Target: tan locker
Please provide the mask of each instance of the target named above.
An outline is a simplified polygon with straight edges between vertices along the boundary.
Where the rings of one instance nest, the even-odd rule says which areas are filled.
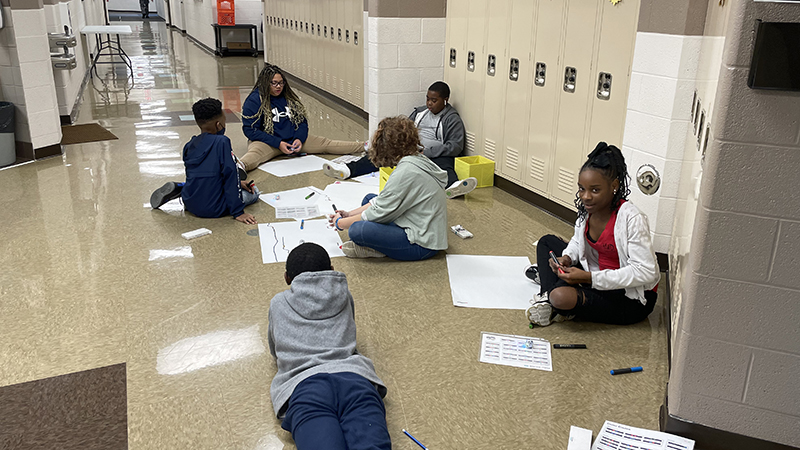
[[[314,70],[313,79],[313,84],[319,88],[324,89],[324,61],[322,45],[323,41],[322,32],[322,23],[324,22],[322,6],[324,0],[313,0],[312,5],[312,18],[314,21],[314,35],[312,39],[313,45]]]
[[[588,145],[592,147],[601,140],[621,148],[624,128],[633,52],[639,13],[639,2],[621,2],[615,5],[604,2],[601,8],[599,45],[597,51],[596,68],[593,72],[595,93],[592,97],[592,113],[590,123]]]
[[[483,142],[482,155],[495,161],[495,173],[502,173],[503,157],[503,142],[506,89],[508,78],[508,63],[509,27],[512,0],[493,0],[488,11],[486,49],[486,59],[483,63],[485,78],[483,113]],[[490,57],[493,63],[490,70]]]
[[[336,8],[336,40],[335,38],[336,59],[338,83],[336,89],[336,94],[339,98],[346,99],[346,84],[345,80],[347,68],[347,62],[344,56],[346,49],[345,39],[346,7],[347,0],[335,0]]]
[[[565,25],[564,15],[566,3],[562,0],[539,0],[537,9],[536,26],[533,42],[533,55],[532,62],[534,70],[530,102],[530,114],[527,153],[527,162],[523,180],[524,185],[543,195],[548,196],[553,153],[555,149],[555,136],[557,128],[558,103],[563,85],[563,65],[560,60],[563,33]]]
[[[299,25],[298,34],[297,50],[299,54],[300,70],[300,77],[305,81],[309,81],[309,64],[308,51],[311,47],[308,43],[309,34],[305,30],[308,18],[308,0],[295,0],[298,10]]]
[[[537,2],[529,0],[514,0],[511,10],[509,56],[505,61],[507,82],[504,128],[503,163],[501,173],[504,177],[521,183],[523,170],[526,165],[528,125],[531,109],[529,99],[534,69],[531,57],[531,43],[533,35],[533,26],[536,22],[535,13]]]
[[[365,109],[364,100],[364,53],[365,45],[363,27],[364,29],[364,11],[363,2],[356,0],[355,22],[353,28],[353,34],[351,44],[353,51],[353,57],[354,79],[353,79],[355,95],[355,105],[361,109]],[[355,132],[357,135],[357,128],[354,127]]]
[[[352,34],[355,21],[355,0],[343,0],[344,6],[344,19],[342,47],[343,57],[345,61],[344,72],[344,89],[345,99],[348,103],[355,104],[355,95],[354,86],[355,70],[353,66],[354,58],[354,47],[352,43]]]
[[[327,0],[322,0],[321,7],[322,14],[320,20],[323,30],[320,42],[320,48],[322,52],[322,57],[321,59],[323,72],[321,74],[321,87],[328,92],[332,92],[331,70],[333,62],[333,58],[330,51],[330,32],[331,2]]]
[[[469,4],[466,45],[463,61],[464,83],[463,90],[458,97],[460,101],[456,106],[465,126],[466,136],[465,143],[466,153],[471,155],[476,154],[482,143],[483,103],[484,81],[487,75],[485,46],[486,34],[486,17],[489,0],[472,0]]]
[[[590,117],[591,99],[595,92],[596,81],[593,76],[592,61],[596,46],[596,30],[599,1],[568,0],[562,57],[563,67],[560,74],[554,74],[561,86],[556,142],[556,149],[553,161],[554,166],[551,175],[551,195],[553,199],[573,209],[579,169],[587,152],[587,123]]]
[[[444,63],[444,78],[451,90],[450,100],[454,107],[460,110],[467,93],[465,89],[466,63],[466,47],[469,10],[469,2],[465,0],[447,0],[446,37]]]

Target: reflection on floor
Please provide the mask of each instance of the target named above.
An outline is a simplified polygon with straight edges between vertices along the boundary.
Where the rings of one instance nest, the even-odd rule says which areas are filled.
[[[248,57],[214,58],[179,33],[167,30],[163,23],[130,22],[135,32],[122,43],[134,63],[132,79],[121,64],[109,68],[86,89],[77,123],[98,122],[120,139],[68,146],[63,156],[0,171],[0,228],[0,316],[0,387],[116,364],[126,363],[129,440],[130,449],[265,449],[278,440],[291,450],[295,446],[273,415],[267,391],[276,367],[265,347],[269,298],[284,287],[281,264],[261,265],[258,237],[248,233],[254,228],[226,218],[211,220],[143,208],[152,190],[168,180],[183,180],[182,146],[197,130],[193,122],[181,120],[196,99],[213,96],[237,115],[264,62]],[[463,309],[452,306],[444,254],[420,263],[335,258],[334,267],[346,273],[355,299],[360,351],[372,358],[389,391],[386,401],[388,420],[397,450],[416,448],[400,431],[403,427],[434,449],[565,449],[570,424],[598,431],[605,419],[655,429],[667,379],[665,313],[662,301],[648,320],[629,328],[572,322],[531,330],[521,311]],[[483,188],[463,199],[448,201],[448,224],[462,224],[476,236],[466,241],[451,235],[449,254],[533,256],[537,239],[546,232],[570,236],[572,227],[496,188]],[[588,344],[589,350],[556,351],[552,373],[478,363],[480,331],[542,337],[552,342]],[[301,93],[312,116],[311,130],[316,134],[338,139],[364,139],[366,123],[327,108],[323,102]],[[281,179],[257,170],[251,175],[263,193],[312,185],[323,188],[330,182],[320,171]],[[274,220],[274,209],[261,202],[248,208],[262,223]],[[233,122],[226,132],[241,157],[247,141]],[[644,365],[644,373],[611,378],[608,369]],[[188,243],[179,234],[204,226],[214,234]]]

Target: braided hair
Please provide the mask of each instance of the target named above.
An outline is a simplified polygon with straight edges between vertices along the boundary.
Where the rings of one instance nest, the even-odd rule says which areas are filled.
[[[247,119],[254,119],[252,126],[260,119],[262,120],[263,130],[269,134],[273,134],[274,130],[273,116],[270,99],[270,84],[276,74],[281,75],[285,84],[281,95],[283,95],[287,101],[287,105],[291,111],[290,120],[296,129],[307,119],[307,111],[297,95],[292,90],[287,79],[278,66],[266,64],[260,73],[253,90],[258,90],[261,102],[258,111],[252,116],[242,115]]]
[[[611,202],[611,211],[614,212],[620,207],[622,200],[626,200],[630,194],[629,183],[630,185],[630,179],[625,161],[620,149],[612,145],[608,145],[604,142],[599,142],[595,148],[588,156],[587,160],[581,167],[580,172],[589,169],[597,170],[604,174],[605,177],[611,180],[618,180],[619,186]],[[579,220],[583,220],[588,216],[583,202],[577,192],[574,203],[578,210],[578,216]]]

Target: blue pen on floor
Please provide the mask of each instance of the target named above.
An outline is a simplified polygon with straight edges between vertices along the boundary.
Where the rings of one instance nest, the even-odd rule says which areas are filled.
[[[302,230],[304,227],[304,219],[301,220],[300,229]]]
[[[610,373],[612,375],[624,374],[629,373],[641,372],[643,371],[643,367],[639,366],[637,367],[618,369],[611,370]]]
[[[402,429],[402,432],[415,442],[418,446],[419,445],[422,449],[427,450],[427,447],[425,446],[419,441],[415,438],[408,432],[404,429]]]

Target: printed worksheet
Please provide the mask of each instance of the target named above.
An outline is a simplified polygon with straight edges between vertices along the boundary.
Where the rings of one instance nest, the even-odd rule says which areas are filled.
[[[606,420],[592,447],[592,450],[693,450],[695,441],[678,436],[656,431],[632,427],[609,421]]]
[[[281,207],[277,207],[275,212],[278,219],[286,218],[305,219],[316,217],[320,215],[319,207],[316,204],[311,206],[299,206],[295,207],[291,206]]]
[[[292,249],[305,242],[312,242],[324,247],[330,257],[345,256],[340,247],[342,243],[338,233],[333,228],[329,227],[327,219],[307,220],[301,223],[297,221],[259,224],[258,228],[262,254],[262,260],[264,264],[279,262],[285,262]]]
[[[547,371],[552,371],[551,347],[549,341],[538,338],[482,332],[480,362]]]

